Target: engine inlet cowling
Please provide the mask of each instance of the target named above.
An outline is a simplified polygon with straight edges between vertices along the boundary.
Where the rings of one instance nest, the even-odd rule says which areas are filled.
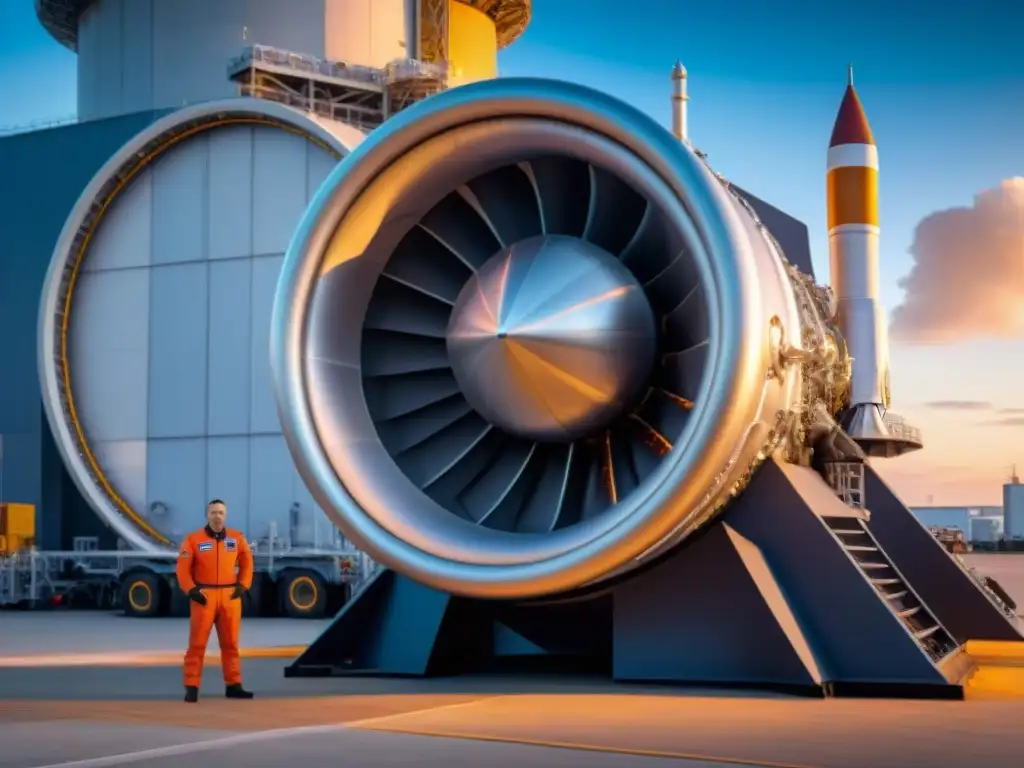
[[[692,151],[639,111],[598,92],[554,80],[502,79],[452,89],[405,110],[378,129],[332,173],[313,201],[290,245],[277,291],[271,330],[271,356],[279,414],[297,467],[319,502],[345,534],[377,560],[422,582],[454,594],[517,599],[568,591],[619,574],[674,545],[707,522],[778,443],[789,416],[800,409],[800,355],[782,353],[801,338],[801,315],[785,261],[750,213]]]

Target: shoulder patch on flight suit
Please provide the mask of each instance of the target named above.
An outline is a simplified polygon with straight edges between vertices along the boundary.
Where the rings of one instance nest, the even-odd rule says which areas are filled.
[[[225,547],[226,551],[235,551],[237,547],[237,543],[236,539],[232,538],[226,538],[225,541]]]
[[[213,542],[200,542],[197,548],[199,552],[212,551],[213,547]]]
[[[189,554],[187,550],[182,550],[179,554],[179,558],[185,559],[184,558],[189,558]]]

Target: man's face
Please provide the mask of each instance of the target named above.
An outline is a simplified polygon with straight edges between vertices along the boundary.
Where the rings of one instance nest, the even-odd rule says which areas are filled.
[[[219,531],[224,528],[226,519],[226,506],[221,503],[214,503],[207,506],[207,522],[214,531]]]

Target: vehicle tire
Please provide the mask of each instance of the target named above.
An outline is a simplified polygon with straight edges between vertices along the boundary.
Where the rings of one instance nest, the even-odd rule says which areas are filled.
[[[164,582],[158,575],[145,571],[138,571],[127,574],[122,581],[121,592],[121,605],[126,616],[141,617],[151,617],[159,615],[164,601]]]
[[[319,574],[311,570],[291,570],[283,573],[279,580],[279,588],[280,601],[284,615],[293,618],[323,618],[326,612],[328,597],[325,581]]]

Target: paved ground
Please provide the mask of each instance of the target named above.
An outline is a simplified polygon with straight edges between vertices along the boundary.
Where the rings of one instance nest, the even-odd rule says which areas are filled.
[[[0,612],[0,665],[23,664],[42,656],[60,657],[62,664],[70,663],[76,656],[83,657],[82,663],[94,663],[93,654],[149,657],[173,654],[180,658],[188,637],[188,618],[139,619],[126,617],[121,614],[91,611],[25,612]],[[242,622],[241,645],[249,649],[308,645],[329,624],[329,620],[308,621],[270,618],[247,618]],[[211,633],[209,649],[215,653],[218,649],[216,632]]]
[[[531,763],[543,766],[614,766],[700,765],[813,766],[820,768],[981,768],[1019,768],[1024,747],[1024,700],[1003,700],[996,692],[967,702],[820,700],[617,686],[595,679],[462,678],[430,681],[354,679],[285,680],[282,659],[254,659],[244,662],[247,683],[260,697],[250,703],[224,700],[216,666],[208,667],[199,705],[181,703],[180,669],[176,664],[146,667],[11,667],[0,669],[0,768],[19,768],[181,764],[182,759],[216,760],[222,767],[328,763],[358,767],[424,765],[509,767]]]
[[[437,680],[325,679],[284,680],[285,659],[253,658],[244,661],[246,683],[259,697],[252,702],[225,701],[215,660],[208,666],[199,705],[181,702],[180,649],[185,624],[176,620],[130,620],[96,614],[0,614],[0,655],[12,649],[22,660],[13,665],[0,656],[0,768],[96,768],[125,765],[179,766],[183,760],[217,762],[220,768],[325,764],[363,768],[436,765],[499,768],[524,766],[638,768],[677,765],[683,768],[732,765],[823,768],[1020,768],[1024,751],[1024,698],[1023,667],[972,693],[967,702],[813,700],[776,696],[611,685],[600,679],[461,678]],[[245,639],[289,647],[314,636],[320,627],[301,621],[248,621]],[[68,653],[106,652],[101,664],[66,663]],[[117,657],[141,648],[154,655],[149,663],[118,664]]]

